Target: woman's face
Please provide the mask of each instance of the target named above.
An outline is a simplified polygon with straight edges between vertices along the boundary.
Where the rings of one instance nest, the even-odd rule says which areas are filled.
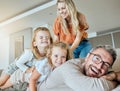
[[[62,18],[64,19],[68,18],[69,15],[67,10],[66,5],[64,2],[59,2],[57,6],[58,10],[59,13]]]

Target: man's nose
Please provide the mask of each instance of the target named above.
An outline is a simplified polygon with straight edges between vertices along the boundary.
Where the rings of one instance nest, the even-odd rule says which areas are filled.
[[[97,64],[97,68],[100,69],[102,68],[103,64],[103,62],[99,62],[101,63]]]

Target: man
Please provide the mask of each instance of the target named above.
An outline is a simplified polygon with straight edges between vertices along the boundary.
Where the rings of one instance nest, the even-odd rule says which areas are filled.
[[[92,49],[90,53],[88,53],[87,57],[84,59],[72,59],[68,61],[59,67],[55,69],[41,85],[38,85],[38,90],[36,91],[110,91],[115,87],[117,83],[113,81],[109,81],[101,77],[104,75],[108,72],[108,70],[112,65],[116,59],[116,53],[114,49],[110,46],[108,45],[104,45],[106,46],[97,46],[96,48]]]

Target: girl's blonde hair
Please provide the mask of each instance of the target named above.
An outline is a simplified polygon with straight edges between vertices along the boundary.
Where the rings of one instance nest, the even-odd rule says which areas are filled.
[[[66,61],[73,58],[72,55],[72,53],[69,48],[68,44],[61,42],[56,42],[52,44],[47,48],[47,53],[46,56],[48,57],[48,61],[52,67],[53,65],[51,60],[52,50],[54,47],[59,47],[63,49],[67,50],[67,54]]]
[[[44,27],[39,27],[35,29],[34,32],[32,40],[32,50],[35,57],[37,59],[41,58],[41,56],[37,47],[35,46],[34,45],[35,40],[36,42],[35,38],[38,32],[41,31],[45,31],[49,33],[50,37],[50,43],[52,43],[52,38],[50,32],[50,30],[48,28]]]
[[[77,31],[81,30],[85,29],[83,30],[87,30],[89,26],[88,26],[86,22],[85,17],[82,13],[78,12],[74,3],[73,0],[57,0],[57,4],[61,2],[65,3],[66,7],[67,10],[71,18],[72,28],[74,34],[78,33],[77,32]],[[62,28],[64,33],[67,34],[69,34],[70,33],[68,29],[68,26],[66,20],[61,17],[60,19],[61,19]]]

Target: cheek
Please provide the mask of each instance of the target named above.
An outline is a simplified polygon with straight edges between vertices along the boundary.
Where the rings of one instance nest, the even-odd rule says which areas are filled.
[[[68,17],[69,15],[69,13],[66,9],[65,13]]]
[[[104,69],[100,71],[102,72],[102,76],[103,75],[107,73],[109,71]]]
[[[51,42],[52,41],[48,40],[48,44],[51,44]]]
[[[33,42],[33,45],[34,47],[38,45],[37,44],[36,42]]]
[[[55,59],[51,59],[52,64],[55,65]]]
[[[66,58],[65,57],[62,61],[62,63],[65,63],[66,62]]]

